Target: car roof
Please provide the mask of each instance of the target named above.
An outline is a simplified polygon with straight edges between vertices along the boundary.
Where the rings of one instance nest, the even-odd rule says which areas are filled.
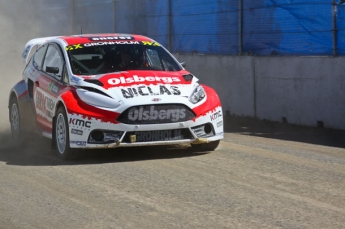
[[[63,40],[69,45],[83,44],[92,42],[119,41],[142,41],[155,42],[154,40],[145,36],[133,34],[81,34],[83,35],[63,36],[62,36],[57,39],[61,39]]]

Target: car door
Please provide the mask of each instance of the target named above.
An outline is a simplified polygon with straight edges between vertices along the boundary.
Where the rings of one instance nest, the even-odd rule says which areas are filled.
[[[65,61],[61,49],[59,45],[55,43],[48,44],[46,52],[42,63],[42,67],[40,72],[34,83],[34,99],[36,115],[36,120],[37,124],[41,131],[49,135],[52,133],[52,126],[56,103],[58,97],[65,86],[63,82],[64,74],[66,74],[65,69],[64,71]]]

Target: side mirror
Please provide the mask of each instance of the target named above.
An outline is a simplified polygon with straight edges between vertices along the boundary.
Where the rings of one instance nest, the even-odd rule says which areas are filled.
[[[55,74],[59,73],[59,68],[57,67],[53,67],[47,66],[45,70],[47,73],[51,73]]]
[[[183,66],[181,67],[186,67],[186,63],[184,62],[179,63]]]

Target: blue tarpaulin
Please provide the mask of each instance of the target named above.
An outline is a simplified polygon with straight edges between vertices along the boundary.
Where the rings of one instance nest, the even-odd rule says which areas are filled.
[[[333,48],[336,47],[336,55],[345,55],[345,5],[343,0],[336,0],[334,8],[331,0],[239,0],[235,1],[221,0],[191,0],[187,1],[177,0],[150,0],[146,1],[126,0],[117,0],[115,9],[116,19],[116,32],[135,33],[143,34],[153,38],[176,53],[187,53],[233,55],[241,54],[258,55],[334,55]]]
[[[245,0],[245,5],[243,11],[243,28],[244,52],[251,52],[260,55],[269,55],[275,53],[279,55],[327,55],[332,54],[332,8],[330,1],[310,0],[299,0],[291,1],[281,0],[277,1],[267,0],[263,0],[260,5],[258,0]]]
[[[238,3],[234,1],[221,1],[199,0],[197,1],[172,1],[172,26],[173,30],[172,43],[172,48],[174,52],[191,53],[196,53],[229,54],[236,54],[238,51]]]

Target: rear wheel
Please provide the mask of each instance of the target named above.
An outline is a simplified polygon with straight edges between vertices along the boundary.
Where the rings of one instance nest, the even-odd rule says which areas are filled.
[[[59,107],[56,114],[56,119],[54,127],[54,139],[58,156],[62,159],[65,160],[73,160],[78,158],[80,150],[78,149],[70,148],[69,141],[69,130],[67,116],[65,109],[63,107]]]
[[[10,111],[9,116],[10,114],[10,119],[11,131],[13,139],[18,140],[22,137],[21,128],[20,115],[18,103],[16,98],[14,96],[11,100],[10,105]]]
[[[192,144],[192,147],[193,151],[200,152],[210,151],[214,151],[218,146],[220,142],[220,140],[216,140],[218,141],[213,141],[208,143],[200,144]]]

